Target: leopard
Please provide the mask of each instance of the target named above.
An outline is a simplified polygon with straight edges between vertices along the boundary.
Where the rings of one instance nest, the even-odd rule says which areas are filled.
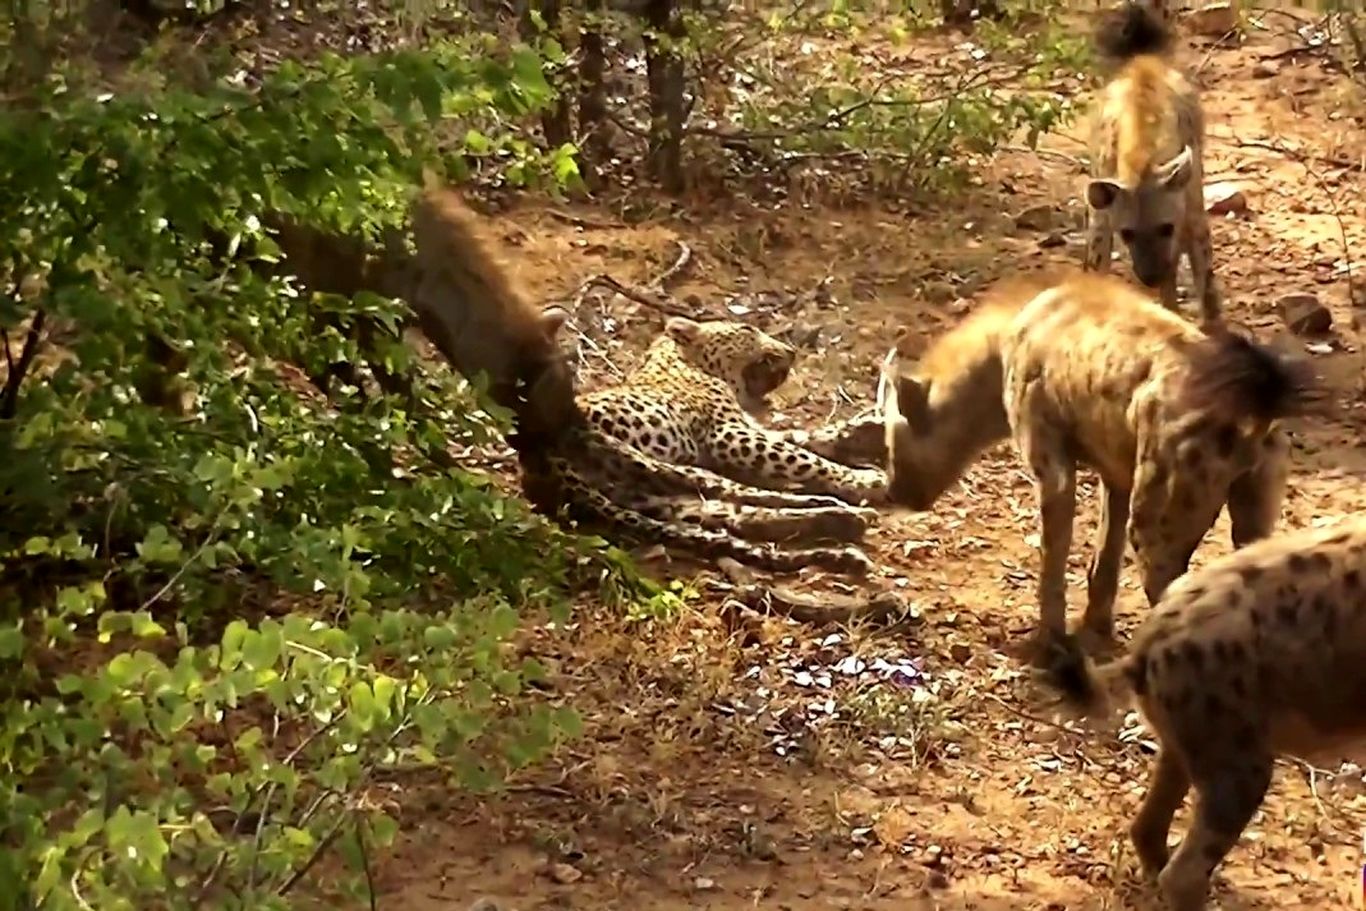
[[[857,574],[866,573],[872,564],[857,547],[803,546],[813,542],[851,543],[860,540],[874,512],[831,497],[750,486],[694,464],[674,464],[664,437],[700,441],[704,429],[695,421],[663,426],[643,450],[623,436],[629,416],[652,415],[645,383],[585,396],[578,390],[562,334],[572,316],[560,305],[537,306],[520,280],[518,264],[501,256],[486,224],[456,191],[432,184],[417,199],[412,217],[423,279],[412,296],[422,328],[455,369],[473,381],[482,375],[491,400],[513,412],[513,428],[507,440],[517,455],[524,495],[541,514],[624,530],[635,537],[779,572],[798,571],[810,566]],[[721,432],[743,422],[732,413],[761,407],[763,397],[785,381],[796,353],[770,337],[734,331],[730,346],[706,346],[705,367],[721,376],[691,368],[668,381],[676,390],[691,389],[691,414],[732,417]],[[720,399],[719,408],[707,411],[708,388]],[[767,339],[767,344],[741,345],[742,336]]]
[[[672,315],[647,350],[641,365],[616,386],[583,395],[580,401],[589,423],[606,435],[665,462],[706,469],[750,486],[831,497],[854,506],[874,506],[887,500],[886,471],[876,467],[853,467],[826,457],[792,439],[792,432],[767,429],[755,416],[767,396],[787,379],[795,362],[796,348],[749,324],[725,319],[698,320]]]

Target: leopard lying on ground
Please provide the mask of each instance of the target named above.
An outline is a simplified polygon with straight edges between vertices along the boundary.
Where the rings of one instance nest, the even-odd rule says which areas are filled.
[[[582,396],[581,405],[592,427],[665,462],[708,469],[739,482],[762,488],[831,496],[852,504],[883,502],[888,487],[884,470],[853,467],[824,457],[793,438],[795,433],[774,431],[761,425],[752,415],[765,397],[786,379],[795,360],[796,349],[754,327],[742,323],[723,320],[696,321],[673,316],[647,350],[643,363],[619,385]]]
[[[818,541],[855,542],[862,538],[872,512],[826,496],[760,489],[698,466],[724,465],[762,481],[784,477],[813,489],[858,490],[883,480],[868,473],[834,472],[794,446],[766,446],[765,431],[746,415],[740,401],[752,404],[785,380],[796,352],[767,336],[736,326],[722,345],[712,332],[699,332],[707,356],[695,361],[684,351],[671,371],[664,351],[653,351],[647,364],[623,386],[590,396],[576,395],[559,336],[569,314],[560,307],[536,308],[480,220],[456,193],[435,187],[421,195],[414,215],[420,258],[428,275],[418,296],[443,316],[423,328],[445,343],[439,346],[458,370],[489,374],[497,402],[513,411],[516,431],[508,437],[519,458],[524,493],[540,512],[625,529],[640,539],[782,572],[816,565],[839,571],[866,572],[870,561],[855,547],[809,546]],[[708,439],[736,446],[734,458],[714,455]],[[686,321],[674,324],[673,334],[689,335]],[[783,460],[776,471],[768,457],[780,452]],[[698,369],[694,364],[719,372],[715,376]]]

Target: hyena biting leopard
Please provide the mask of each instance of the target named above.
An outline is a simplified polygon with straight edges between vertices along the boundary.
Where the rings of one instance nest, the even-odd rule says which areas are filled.
[[[1112,639],[1113,609],[1127,536],[1150,604],[1185,570],[1195,549],[1227,503],[1236,547],[1267,536],[1278,519],[1287,477],[1289,441],[1277,420],[1317,410],[1325,402],[1322,388],[1303,363],[1285,361],[1264,345],[1230,332],[1210,335],[1118,277],[1071,269],[1063,280],[1050,286],[1042,277],[1001,286],[963,322],[930,345],[917,364],[893,355],[887,360],[884,417],[890,501],[925,511],[987,447],[1010,436],[1036,483],[1040,507],[1042,564],[1037,587],[1041,621],[1034,643],[1037,661],[1066,633],[1066,571],[1073,530],[1078,464],[1090,465],[1100,475],[1102,503],[1099,541],[1090,565],[1083,631],[1105,644]]]
[[[1266,796],[1276,756],[1338,760],[1366,742],[1366,519],[1357,518],[1332,527],[1287,533],[1251,544],[1175,581],[1137,632],[1127,656],[1096,669],[1070,637],[1062,642],[1048,679],[1072,706],[1089,715],[1106,717],[1117,698],[1136,704],[1160,743],[1146,795],[1129,831],[1142,871],[1156,880],[1172,911],[1204,911],[1212,873],[1234,846]],[[1166,843],[1173,816],[1193,788],[1197,796],[1189,831],[1172,856]]]
[[[1159,291],[1163,305],[1173,309],[1177,306],[1176,272],[1183,254],[1189,262],[1202,322],[1211,329],[1221,321],[1221,291],[1213,273],[1211,236],[1203,195],[1204,114],[1196,89],[1168,58],[1172,37],[1169,18],[1141,3],[1131,2],[1102,16],[1096,35],[1097,50],[1111,77],[1095,101],[1091,127],[1092,174],[1085,191],[1088,218],[1086,268],[1104,272],[1110,269],[1116,232],[1127,248],[1135,277],[1144,285]]]

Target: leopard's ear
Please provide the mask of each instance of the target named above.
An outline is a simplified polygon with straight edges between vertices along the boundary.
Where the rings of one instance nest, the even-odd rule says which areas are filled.
[[[681,316],[672,316],[665,322],[665,332],[676,341],[686,343],[694,341],[698,336],[701,326],[697,321]]]
[[[539,328],[545,337],[552,340],[556,338],[559,332],[568,321],[570,317],[569,311],[564,307],[556,305],[545,306],[539,315],[538,320]]]

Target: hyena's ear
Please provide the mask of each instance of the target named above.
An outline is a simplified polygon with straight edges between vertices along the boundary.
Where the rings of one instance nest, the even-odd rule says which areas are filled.
[[[1099,178],[1090,180],[1086,187],[1086,199],[1089,206],[1095,210],[1102,211],[1110,208],[1120,197],[1128,192],[1126,188],[1117,182],[1112,180]]]
[[[676,341],[686,343],[694,341],[698,336],[701,326],[697,321],[681,316],[672,316],[665,322],[665,332]]]
[[[903,365],[902,359],[898,357],[897,349],[893,348],[884,359],[880,373],[877,391],[877,403],[884,416],[884,424],[890,424],[899,417],[918,433],[928,430],[929,420],[929,384],[902,372],[911,365]]]
[[[1194,154],[1191,146],[1187,145],[1181,151],[1158,170],[1158,179],[1161,186],[1168,191],[1178,191],[1184,189],[1193,175],[1193,164]]]

